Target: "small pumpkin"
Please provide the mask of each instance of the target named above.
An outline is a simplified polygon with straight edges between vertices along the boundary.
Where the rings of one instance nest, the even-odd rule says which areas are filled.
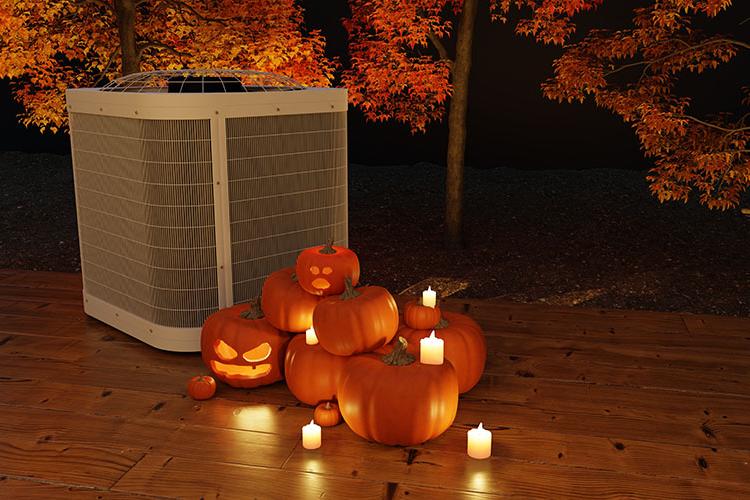
[[[342,368],[349,358],[334,355],[322,348],[320,344],[306,345],[305,335],[295,335],[288,345],[284,364],[286,381],[288,388],[297,399],[306,404],[317,405],[319,402],[335,398]]]
[[[313,295],[307,292],[299,285],[294,267],[288,267],[274,272],[268,276],[263,285],[261,297],[261,306],[268,322],[278,329],[291,332],[303,332],[311,326],[313,310],[321,299],[319,295]]]
[[[209,399],[214,396],[216,389],[216,383],[213,377],[200,375],[191,378],[188,383],[188,394],[195,400],[204,400]]]
[[[460,394],[466,392],[475,386],[480,379],[484,371],[487,355],[486,340],[480,326],[471,317],[458,313],[443,311],[441,320],[433,327],[429,329],[415,329],[408,326],[402,326],[398,334],[407,339],[412,353],[418,355],[421,338],[430,337],[432,329],[436,331],[436,336],[444,340],[444,357],[451,362],[455,369],[458,377]]]
[[[335,246],[331,242],[326,245],[317,246],[305,250],[300,253],[296,262],[295,270],[300,286],[309,293],[322,296],[341,294],[345,289],[344,278],[349,277],[354,285],[358,285],[360,274],[360,267],[358,257],[352,250],[345,247]]]
[[[404,305],[403,312],[404,322],[410,327],[416,329],[432,329],[441,320],[441,310],[437,305],[433,308],[422,305],[421,299],[409,301]]]
[[[354,289],[352,280],[345,278],[345,291],[339,296],[327,297],[318,304],[313,313],[313,325],[321,346],[330,353],[341,356],[349,356],[353,354],[373,351],[387,343],[394,337],[399,325],[398,309],[394,298],[385,288],[374,286],[366,286]]]
[[[341,421],[341,415],[338,406],[335,402],[327,401],[317,405],[314,411],[314,422],[323,427],[330,427],[338,425]]]
[[[208,317],[204,323],[201,333],[201,351],[203,361],[213,373],[216,378],[234,387],[251,388],[269,384],[283,379],[282,372],[286,347],[289,341],[289,336],[275,328],[264,318],[258,300],[250,304],[241,304],[222,309]]]
[[[458,401],[458,381],[454,368],[447,359],[442,365],[426,365],[416,362],[414,356],[409,353],[407,340],[400,336],[392,352],[382,357],[374,354],[364,354],[351,358],[344,368],[338,392],[338,402],[343,419],[355,433],[366,439],[384,444],[408,446],[419,444],[438,436],[449,428],[456,416]]]

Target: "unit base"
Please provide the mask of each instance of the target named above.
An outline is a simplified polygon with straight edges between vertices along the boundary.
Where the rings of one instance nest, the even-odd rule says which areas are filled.
[[[197,352],[201,350],[200,345],[201,327],[186,328],[169,327],[155,324],[93,296],[84,291],[83,296],[85,313],[111,326],[156,348],[169,351],[182,352]]]

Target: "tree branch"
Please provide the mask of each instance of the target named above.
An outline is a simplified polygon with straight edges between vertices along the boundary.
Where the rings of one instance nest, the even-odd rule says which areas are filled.
[[[722,38],[720,39],[709,40],[698,44],[689,46],[685,48],[655,59],[643,61],[638,61],[623,65],[608,72],[604,73],[604,77],[610,76],[614,74],[630,68],[645,65],[644,72],[651,66],[675,56],[683,54],[690,51],[706,47],[712,45],[725,43],[750,50],[750,44],[738,40]]]
[[[725,132],[729,135],[740,132],[750,131],[750,126],[744,127],[732,128],[728,128],[705,121],[693,116],[689,115],[678,115],[677,118],[681,118],[689,120],[711,128],[721,131]]]
[[[179,51],[172,47],[168,45],[158,42],[148,41],[138,45],[138,58],[140,59],[144,51],[150,48],[154,48],[158,49],[165,50],[179,57],[188,57],[191,55],[188,53]]]
[[[442,42],[433,32],[429,32],[427,36],[432,45],[434,46],[437,51],[439,55],[440,59],[448,61],[452,63],[452,61],[445,46]]]
[[[105,66],[101,72],[101,75],[94,84],[94,87],[97,87],[106,77],[106,75],[114,60],[115,56],[120,52],[120,47],[118,44],[110,53],[108,60]],[[139,53],[139,59],[140,57],[140,51]]]

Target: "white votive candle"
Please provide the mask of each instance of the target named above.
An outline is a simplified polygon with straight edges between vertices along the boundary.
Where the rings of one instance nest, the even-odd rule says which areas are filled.
[[[311,420],[309,424],[303,426],[302,431],[302,441],[304,449],[318,449],[321,445],[321,427],[313,422],[315,420]]]
[[[440,339],[435,336],[435,331],[433,330],[430,336],[420,339],[420,363],[434,365],[442,365],[444,358],[444,343],[443,339]]]
[[[305,336],[305,340],[307,345],[315,345],[319,343],[317,336],[313,327],[310,327],[310,328],[306,330]]]
[[[432,290],[430,286],[428,286],[428,289],[422,292],[422,306],[434,308],[436,305],[436,291]]]
[[[480,422],[478,428],[470,429],[467,433],[468,437],[467,446],[467,453],[471,458],[480,459],[484,459],[490,457],[492,444],[492,436],[491,432],[483,428],[483,424]]]

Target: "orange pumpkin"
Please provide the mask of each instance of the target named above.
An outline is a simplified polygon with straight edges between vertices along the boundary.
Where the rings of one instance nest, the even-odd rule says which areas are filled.
[[[341,420],[341,415],[338,406],[335,402],[327,401],[318,405],[317,406],[314,411],[314,422],[323,427],[330,427],[338,425]]]
[[[274,327],[264,318],[257,300],[248,309],[248,304],[242,304],[222,309],[208,317],[204,323],[201,334],[201,349],[203,361],[218,379],[234,387],[250,388],[269,384],[283,379],[282,371],[286,347],[289,341],[289,336]]]
[[[399,323],[398,309],[394,298],[385,288],[374,286],[367,286],[356,289],[352,287],[352,281],[346,278],[345,283],[345,291],[340,296],[328,297],[322,300],[315,309],[313,315],[313,325],[321,346],[330,353],[341,356],[349,356],[353,354],[373,351],[391,340],[397,331]]]
[[[212,376],[204,376],[196,376],[190,379],[188,383],[188,394],[195,400],[205,400],[214,396],[216,389],[216,383]]]
[[[486,341],[481,328],[472,318],[462,314],[443,311],[441,321],[431,329],[414,329],[407,326],[402,326],[398,334],[406,338],[409,343],[411,353],[419,355],[419,340],[430,336],[432,329],[436,331],[436,336],[444,340],[444,357],[451,362],[455,369],[458,377],[460,394],[466,392],[473,388],[482,376],[485,366],[487,355]]]
[[[403,309],[404,322],[410,327],[416,329],[432,329],[441,320],[441,310],[436,304],[435,308],[423,306],[421,299],[413,300],[406,303]]]
[[[261,299],[261,305],[267,321],[280,330],[292,332],[303,332],[311,327],[313,310],[321,299],[321,296],[308,294],[299,284],[293,267],[289,267],[277,271],[268,276],[263,285]]]
[[[400,337],[393,352],[381,357],[374,354],[366,354],[353,357],[345,366],[338,392],[339,407],[344,420],[355,433],[366,439],[384,444],[409,446],[419,444],[438,436],[448,429],[455,418],[458,404],[458,381],[453,366],[447,361],[440,365],[425,365],[414,361],[414,356],[407,352],[407,341]]]
[[[306,404],[315,405],[322,401],[334,399],[339,381],[342,368],[349,359],[331,354],[322,348],[320,344],[312,345],[306,345],[305,335],[295,335],[288,346],[284,365],[286,381],[288,388],[297,399]]]
[[[300,286],[306,291],[311,294],[324,296],[340,294],[345,290],[344,278],[350,277],[355,287],[359,283],[360,267],[357,255],[351,250],[345,247],[333,246],[331,241],[329,244],[310,248],[303,251],[299,254],[296,264],[296,273]]]

